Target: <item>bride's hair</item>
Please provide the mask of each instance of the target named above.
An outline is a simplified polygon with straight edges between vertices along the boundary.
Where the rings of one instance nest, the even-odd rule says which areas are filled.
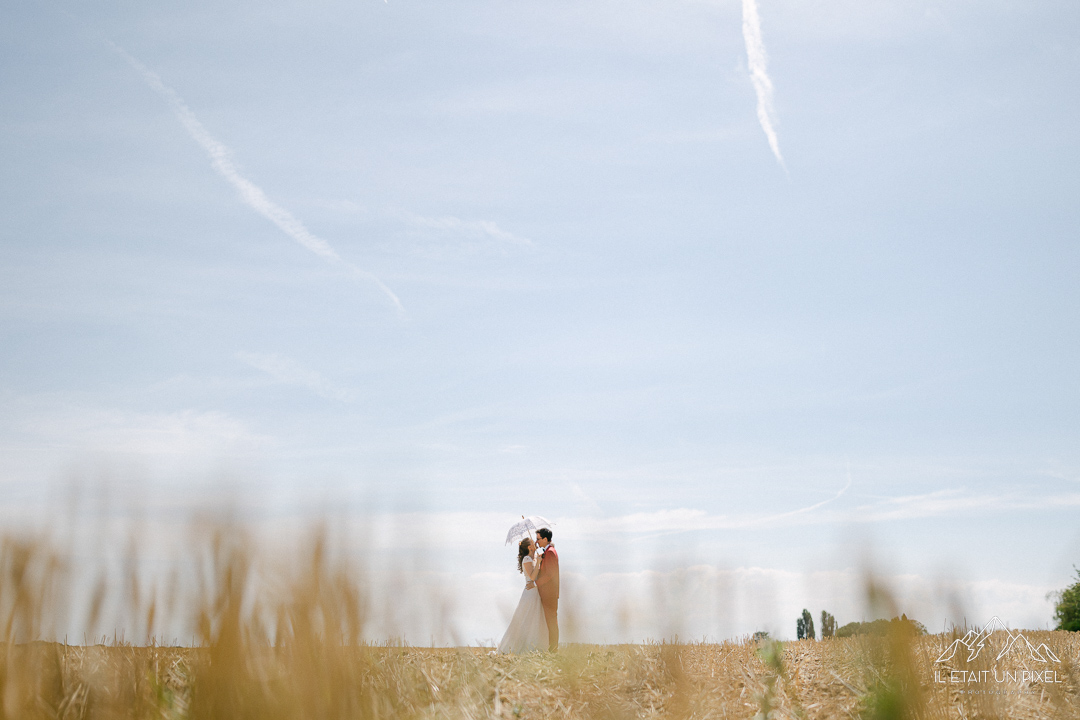
[[[518,571],[523,573],[523,560],[529,553],[530,538],[525,538],[519,543],[518,560]]]

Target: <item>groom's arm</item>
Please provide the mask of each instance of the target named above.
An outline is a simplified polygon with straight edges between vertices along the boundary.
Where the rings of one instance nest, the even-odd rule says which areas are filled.
[[[551,580],[548,571],[548,565],[545,559],[545,552],[539,552],[537,559],[539,566],[535,580],[537,587],[544,585]]]
[[[549,568],[553,577],[557,578],[559,571],[559,561],[557,552],[553,548],[549,555],[545,559],[546,562],[550,563]]]

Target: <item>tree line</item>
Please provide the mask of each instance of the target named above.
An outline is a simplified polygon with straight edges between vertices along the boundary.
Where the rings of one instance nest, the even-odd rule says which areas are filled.
[[[922,635],[927,633],[926,627],[918,621],[910,618],[903,614],[890,620],[882,619],[861,622],[856,620],[838,628],[834,615],[822,609],[820,616],[820,634],[822,639],[829,637],[849,637],[857,635],[884,635],[892,628],[898,627],[916,634]],[[1056,599],[1054,618],[1056,622],[1055,629],[1076,632],[1080,632],[1080,568],[1074,567],[1076,574],[1076,582],[1062,590],[1052,593],[1047,597]],[[796,621],[796,635],[798,640],[817,640],[817,632],[812,614],[804,608],[801,615]],[[767,633],[760,633],[763,637],[767,637]]]
[[[858,635],[884,635],[892,628],[899,628],[906,632],[922,635],[927,633],[926,627],[919,621],[909,618],[905,614],[891,619],[879,619],[871,621],[854,621],[838,628],[834,615],[822,609],[820,617],[821,638],[834,637],[850,637]],[[798,640],[807,639],[813,640],[817,639],[813,616],[807,609],[803,609],[802,614],[796,621],[796,634]]]

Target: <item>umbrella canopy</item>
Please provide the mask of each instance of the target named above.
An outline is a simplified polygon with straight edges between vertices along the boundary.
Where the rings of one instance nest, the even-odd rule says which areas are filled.
[[[552,523],[542,516],[522,516],[522,520],[515,523],[509,530],[507,535],[505,544],[515,543],[519,542],[526,537],[532,537],[532,535],[537,529],[544,528],[551,529]]]

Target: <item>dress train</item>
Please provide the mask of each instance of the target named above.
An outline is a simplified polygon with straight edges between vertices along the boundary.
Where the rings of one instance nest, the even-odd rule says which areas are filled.
[[[534,587],[524,589],[514,614],[506,631],[498,646],[498,652],[519,654],[539,650],[545,650],[548,646],[548,631],[543,608],[538,590]]]

